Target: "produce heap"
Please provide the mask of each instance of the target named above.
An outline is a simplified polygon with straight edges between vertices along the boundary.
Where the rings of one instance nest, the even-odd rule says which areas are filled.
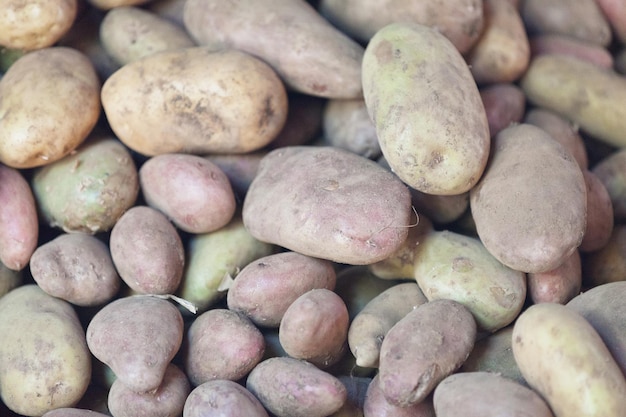
[[[0,345],[0,416],[64,417],[206,417],[210,416],[343,417],[428,417],[530,415],[540,417],[626,417],[626,25],[626,0],[460,0],[387,2],[354,0],[4,0],[0,6]]]

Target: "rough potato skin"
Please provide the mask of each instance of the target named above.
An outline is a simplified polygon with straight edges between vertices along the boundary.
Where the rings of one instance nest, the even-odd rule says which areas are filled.
[[[259,400],[253,394],[240,384],[229,380],[214,380],[205,382],[194,389],[188,397],[185,403],[183,411],[183,417],[209,417],[232,416],[261,417],[269,417]]]

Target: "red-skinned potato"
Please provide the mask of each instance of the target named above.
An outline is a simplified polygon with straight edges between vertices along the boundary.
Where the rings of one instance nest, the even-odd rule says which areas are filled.
[[[182,417],[218,417],[228,415],[236,416],[259,417],[268,417],[268,414],[259,401],[250,391],[238,383],[228,380],[212,380],[204,383],[193,390],[187,398],[184,407]]]

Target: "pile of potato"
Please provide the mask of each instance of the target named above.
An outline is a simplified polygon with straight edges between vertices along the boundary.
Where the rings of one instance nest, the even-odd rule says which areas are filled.
[[[211,416],[288,417],[502,417],[626,417],[626,88],[626,0],[414,0],[405,2],[348,0],[0,0],[0,416],[62,417],[207,417]]]

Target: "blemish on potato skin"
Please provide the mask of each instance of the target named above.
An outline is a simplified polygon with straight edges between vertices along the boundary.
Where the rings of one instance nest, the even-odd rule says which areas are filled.
[[[393,46],[391,42],[386,40],[382,40],[376,47],[374,53],[376,57],[379,64],[386,64],[393,60],[394,54],[393,50]]]

